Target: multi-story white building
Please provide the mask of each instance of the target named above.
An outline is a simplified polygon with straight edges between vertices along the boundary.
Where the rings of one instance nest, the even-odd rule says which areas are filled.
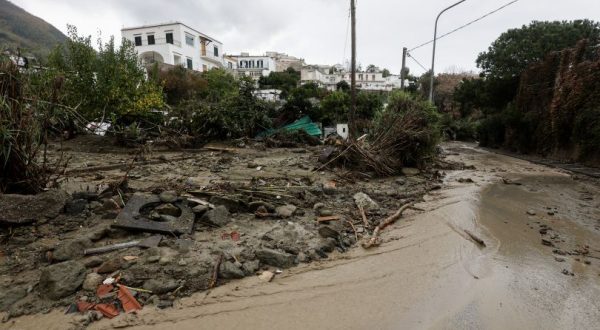
[[[217,40],[202,33],[181,22],[168,23],[125,28],[121,29],[122,37],[129,40],[134,44],[140,58],[144,64],[157,63],[163,63],[171,65],[181,65],[189,69],[197,71],[207,71],[213,68],[221,68],[224,66],[223,53],[223,44]]]
[[[299,72],[305,64],[304,59],[299,58],[282,53],[272,51],[266,52],[266,56],[270,57],[274,59],[276,64],[276,68],[275,71],[280,72],[286,71],[287,69],[291,68]]]
[[[252,56],[248,53],[242,53],[239,55],[229,55],[225,57],[235,59],[237,64],[237,72],[239,76],[248,76],[256,80],[260,79],[260,77],[267,76],[272,72],[276,72],[276,63],[274,58],[267,56]]]

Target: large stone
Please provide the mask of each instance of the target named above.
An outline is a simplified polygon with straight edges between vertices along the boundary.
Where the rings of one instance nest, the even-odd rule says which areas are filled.
[[[356,193],[353,197],[355,202],[357,206],[363,208],[365,211],[379,209],[379,207],[378,203],[374,201],[371,197],[366,194],[362,192],[358,192],[360,193]]]
[[[66,203],[65,208],[65,214],[73,216],[78,215],[82,213],[86,210],[88,203],[86,199],[76,199]]]
[[[164,203],[173,203],[177,201],[178,200],[178,196],[176,192],[172,191],[163,191],[159,196],[160,200]]]
[[[234,199],[226,197],[218,196],[213,196],[209,199],[210,203],[216,206],[222,206],[226,207],[227,210],[232,213],[238,213],[247,210],[247,206],[242,203],[241,201]]]
[[[95,292],[99,285],[102,284],[104,277],[101,275],[97,273],[91,273],[86,276],[84,281],[82,287],[84,290],[91,291]]]
[[[297,207],[293,205],[289,204],[288,205],[280,206],[276,208],[276,213],[282,218],[288,218],[293,216],[297,209]]]
[[[41,295],[50,299],[57,300],[67,297],[76,292],[81,287],[86,275],[86,268],[81,264],[75,261],[69,261],[52,265],[47,267],[42,270],[39,282],[38,288]]]
[[[60,244],[54,251],[52,256],[54,260],[59,261],[65,261],[79,258],[84,256],[84,249],[92,247],[92,241],[88,238],[82,238],[70,240]]]
[[[49,219],[53,219],[57,217],[63,209],[70,197],[66,192],[58,190],[53,190],[36,195],[22,195],[0,194],[0,224],[4,223],[10,225],[28,224]]]
[[[174,290],[178,288],[180,284],[173,280],[165,280],[149,279],[143,283],[143,288],[150,291],[154,294],[160,295],[165,294]]]
[[[201,221],[215,226],[222,227],[226,225],[231,222],[231,220],[229,212],[225,206],[217,206],[216,208],[207,212],[202,216]]]
[[[264,248],[256,251],[256,256],[262,263],[276,267],[285,268],[289,268],[295,266],[296,257],[294,255],[276,250]]]
[[[420,170],[416,168],[402,168],[402,174],[406,176],[416,176],[420,174]]]
[[[229,261],[226,261],[220,264],[219,275],[221,278],[228,279],[236,279],[243,278],[245,275],[243,271],[233,263]]]
[[[242,268],[244,272],[245,275],[249,276],[254,274],[259,270],[260,262],[259,260],[251,260],[253,261],[248,261],[244,262]]]
[[[123,263],[124,263],[122,259],[118,257],[115,257],[105,261],[98,267],[97,272],[101,274],[107,274],[112,273],[119,270],[123,267]]]

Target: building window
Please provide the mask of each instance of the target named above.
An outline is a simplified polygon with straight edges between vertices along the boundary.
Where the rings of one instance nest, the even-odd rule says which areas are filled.
[[[155,43],[155,39],[154,35],[148,35],[147,37],[148,45],[154,45]]]
[[[174,44],[173,33],[171,32],[167,32],[166,35],[166,42],[169,44]]]
[[[361,73],[359,76],[359,80],[363,80],[363,76]]]
[[[135,47],[136,46],[142,46],[142,36],[134,36]]]
[[[207,72],[208,70],[208,66],[207,65],[203,65],[203,72]]]
[[[214,49],[214,56],[217,57],[219,56],[219,51],[218,47],[215,46]]]
[[[257,63],[257,67],[259,68],[263,68],[264,63],[263,60],[258,60]]]
[[[193,69],[193,62],[191,58],[187,58],[187,68],[191,70]]]
[[[181,56],[179,55],[174,54],[174,65],[181,65]]]
[[[233,69],[233,63],[229,62],[228,65],[228,67],[229,69]]]
[[[185,36],[185,40],[186,44],[193,47],[194,45],[194,37],[192,35],[186,34]]]
[[[376,80],[376,76],[374,75],[372,75],[372,80],[375,81]]]

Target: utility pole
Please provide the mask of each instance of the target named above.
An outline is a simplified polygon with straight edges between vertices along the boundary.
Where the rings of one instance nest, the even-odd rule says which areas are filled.
[[[403,49],[402,63],[401,74],[401,88],[403,91],[405,87],[406,71],[406,63],[407,49],[405,46]]]
[[[437,40],[437,32],[438,22],[441,15],[447,11],[462,3],[466,1],[467,0],[461,0],[446,8],[439,13],[436,19],[435,24],[434,33],[433,46],[432,61],[430,82],[429,101],[433,104],[434,89],[435,67],[436,44]]]
[[[356,101],[356,9],[355,0],[350,0],[351,12],[351,40],[352,44],[351,59],[351,106],[349,120],[349,134],[351,138],[354,138],[355,130]]]

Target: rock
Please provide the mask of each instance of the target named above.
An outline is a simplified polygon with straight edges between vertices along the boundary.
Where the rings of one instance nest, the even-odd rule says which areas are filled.
[[[80,238],[68,241],[61,244],[55,249],[53,253],[52,258],[57,261],[65,261],[80,258],[84,256],[84,250],[93,246],[92,241],[88,238]]]
[[[47,267],[42,270],[39,282],[38,289],[41,295],[49,299],[58,300],[66,297],[76,292],[81,286],[85,278],[86,268],[81,264],[75,261],[69,261],[52,265]]]
[[[541,228],[539,231],[540,234],[542,235],[546,235],[548,233],[548,229],[546,228]]]
[[[97,192],[89,191],[83,191],[79,192],[75,192],[72,194],[72,198],[75,200],[82,199],[88,201],[93,201],[98,200],[99,196]]]
[[[337,239],[340,237],[340,233],[332,228],[328,226],[320,226],[318,230],[319,235],[324,238],[330,238]]]
[[[543,245],[553,247],[554,245],[551,241],[546,239],[542,239],[542,243]]]
[[[168,215],[164,215],[164,214],[159,216],[159,221],[163,222],[167,222],[172,223],[176,221],[177,221],[178,218],[174,216]]]
[[[470,178],[459,178],[457,181],[460,183],[474,183],[474,181]]]
[[[14,304],[27,296],[28,292],[27,288],[21,287],[8,287],[6,288],[0,287],[0,291],[3,293],[0,296],[0,311],[5,311]]]
[[[256,212],[261,206],[264,207],[267,211],[268,212],[273,212],[275,211],[275,207],[273,204],[263,201],[255,201],[248,204],[249,211],[254,212]]]
[[[75,216],[80,214],[84,212],[85,211],[88,204],[87,200],[83,199],[76,199],[66,203],[65,208],[65,214],[72,216]]]
[[[161,257],[158,255],[153,255],[155,256],[150,256],[145,260],[149,263],[155,263],[159,261]]]
[[[334,214],[334,212],[332,210],[328,209],[320,209],[318,214],[320,215],[318,216],[324,217],[333,216]]]
[[[555,214],[555,212],[553,211],[549,211],[546,213],[550,216],[554,216]]]
[[[260,275],[257,277],[262,281],[267,282],[271,282],[275,275],[273,272],[267,271],[265,271]]]
[[[258,270],[260,265],[260,261],[258,260],[253,260],[251,261],[247,261],[244,263],[243,264],[242,269],[247,276],[255,274]]]
[[[180,215],[181,211],[178,207],[172,204],[168,203],[169,204],[163,204],[155,208],[155,211],[159,213],[161,215],[168,215],[173,217],[177,217]]]
[[[59,190],[52,190],[36,195],[22,195],[0,194],[0,224],[3,223],[10,225],[19,225],[32,223],[56,218],[64,208],[70,197],[66,192]]]
[[[276,208],[276,212],[280,217],[284,218],[288,218],[293,216],[297,209],[297,207],[293,205],[289,204],[287,205],[281,206]]]
[[[160,300],[156,305],[156,307],[160,309],[164,309],[173,307],[173,301],[167,300]]]
[[[113,199],[112,198],[108,198],[103,200],[103,205],[101,209],[102,211],[109,212],[119,212],[121,208],[120,207],[118,203]]]
[[[366,194],[362,192],[358,192],[360,193],[357,193],[353,196],[355,203],[358,207],[362,207],[365,211],[370,210],[378,209],[380,208],[377,202],[374,201],[371,197]]]
[[[226,261],[221,263],[219,270],[219,275],[221,278],[228,279],[239,279],[245,277],[245,276],[244,272],[233,263],[229,261]]]
[[[244,204],[237,200],[230,198],[219,196],[213,196],[209,199],[210,203],[216,206],[224,206],[229,212],[234,213],[238,213],[246,210],[247,208]]]
[[[325,208],[325,204],[320,202],[319,203],[315,203],[313,207],[313,210],[317,211],[321,209]]]
[[[562,274],[569,276],[574,276],[574,273],[566,269],[563,269],[562,272]]]
[[[91,201],[89,205],[90,210],[94,211],[99,210],[101,209],[103,204],[98,201]]]
[[[564,262],[566,261],[565,258],[559,257],[555,257],[555,261],[560,262]]]
[[[403,186],[406,185],[406,181],[404,179],[400,178],[399,178],[395,180],[396,184]]]
[[[172,191],[163,191],[159,196],[161,202],[166,203],[173,203],[177,201],[178,200],[178,196],[176,192]]]
[[[87,235],[86,235],[91,241],[95,242],[100,240],[110,234],[111,230],[110,231],[110,226],[106,225],[101,225],[94,228],[90,229]]]
[[[192,210],[194,214],[201,216],[206,213],[209,209],[209,207],[205,205],[196,205]]]
[[[221,205],[212,210],[207,212],[201,217],[201,221],[220,227],[224,226],[231,222],[230,214],[226,207]]]
[[[529,210],[528,209],[527,214],[531,216],[535,216],[536,214],[537,213],[533,210]]]
[[[415,168],[402,168],[402,174],[406,176],[416,176],[420,174],[421,173],[419,169]]]
[[[147,290],[152,291],[153,294],[160,295],[168,293],[178,288],[179,284],[174,280],[164,280],[150,279],[145,281],[142,288]]]
[[[170,248],[161,248],[160,251],[160,255],[159,264],[164,265],[168,264],[174,261],[174,260],[179,254],[177,251]]]
[[[116,257],[111,259],[110,259],[102,263],[97,270],[98,273],[103,274],[112,273],[119,270],[123,267],[123,262],[122,258]]]
[[[265,248],[256,251],[256,256],[262,263],[276,267],[285,268],[289,268],[294,266],[296,262],[296,258],[294,255],[279,251]]]
[[[310,257],[303,252],[299,252],[297,256],[299,262],[302,263],[306,263],[310,262]]]
[[[91,273],[86,276],[84,281],[82,287],[84,290],[91,291],[95,292],[99,285],[103,282],[104,278],[103,276],[97,273]]]
[[[86,260],[85,261],[84,265],[88,268],[98,267],[99,266],[103,263],[103,259],[99,257],[95,256],[93,257],[91,257]]]
[[[254,169],[258,167],[259,165],[257,163],[253,162],[249,162],[247,165],[247,168]]]
[[[328,183],[324,183],[322,189],[323,193],[327,195],[335,195],[338,191],[334,182],[326,182]]]

